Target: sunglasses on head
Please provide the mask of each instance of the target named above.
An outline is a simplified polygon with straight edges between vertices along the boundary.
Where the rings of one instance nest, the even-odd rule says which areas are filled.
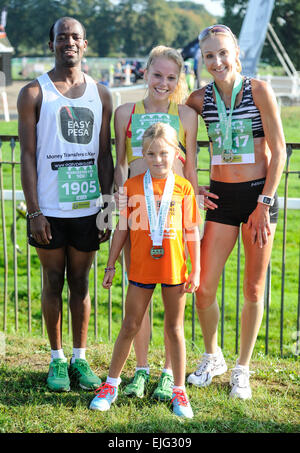
[[[221,24],[215,24],[204,29],[199,35],[198,40],[201,41],[206,38],[209,34],[211,32],[218,33],[222,33],[226,32],[232,35],[232,30],[231,32],[230,28],[225,25]]]

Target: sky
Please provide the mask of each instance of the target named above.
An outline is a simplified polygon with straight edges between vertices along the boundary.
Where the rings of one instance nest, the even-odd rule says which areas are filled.
[[[205,7],[209,13],[210,13],[217,16],[222,16],[224,12],[224,10],[222,6],[223,1],[221,0],[190,0],[193,1],[195,3],[202,4],[200,5],[206,6]],[[117,4],[120,1],[118,0],[111,0],[112,2]]]
[[[205,6],[205,7],[209,13],[210,13],[217,16],[222,16],[224,12],[224,10],[222,6],[222,0],[191,0],[195,3],[201,4],[201,5]]]

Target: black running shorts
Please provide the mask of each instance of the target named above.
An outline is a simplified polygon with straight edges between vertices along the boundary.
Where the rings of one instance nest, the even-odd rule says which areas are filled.
[[[249,215],[253,212],[257,205],[257,201],[258,197],[262,192],[265,182],[265,178],[262,179],[239,183],[225,183],[212,180],[210,186],[210,192],[218,195],[219,199],[213,201],[219,206],[214,210],[207,210],[206,216],[206,220],[229,225],[238,226],[242,223],[247,223]],[[270,223],[277,223],[278,217],[278,197],[276,192],[274,205],[269,208]]]
[[[30,221],[27,217],[27,233],[29,244],[37,248],[50,249],[55,249],[70,245],[71,246],[80,251],[87,252],[95,251],[99,249],[99,239],[98,234],[99,232],[96,226],[96,221],[97,213],[91,216],[72,218],[68,218],[46,217],[46,218],[50,224],[52,238],[49,245],[39,244],[32,238],[30,230]]]

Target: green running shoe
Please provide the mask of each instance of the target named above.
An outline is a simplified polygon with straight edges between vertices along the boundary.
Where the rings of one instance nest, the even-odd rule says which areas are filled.
[[[134,377],[132,382],[125,387],[123,391],[125,395],[130,396],[135,396],[143,399],[146,382],[147,383],[149,380],[149,374],[144,370],[137,370],[135,373]]]
[[[173,387],[174,383],[173,376],[167,373],[162,372],[158,385],[153,394],[153,398],[163,401],[168,401],[172,399]]]
[[[50,363],[48,376],[47,381],[48,388],[53,391],[59,392],[68,391],[70,390],[70,380],[68,374],[68,364],[66,359],[52,359],[54,360]]]
[[[101,380],[91,369],[88,363],[85,359],[75,359],[75,363],[70,363],[69,373],[71,379],[77,383],[82,389],[87,390],[96,390],[101,384]]]

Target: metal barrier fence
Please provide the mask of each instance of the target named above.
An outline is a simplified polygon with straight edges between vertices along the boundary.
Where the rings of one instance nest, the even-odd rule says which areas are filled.
[[[17,219],[25,216],[25,209],[17,206],[17,200],[24,200],[23,192],[19,190],[20,182],[15,175],[21,162],[16,160],[16,145],[18,141],[18,136],[2,136],[0,138],[0,192],[2,235],[2,245],[3,255],[0,259],[3,263],[3,290],[0,296],[0,302],[3,306],[3,321],[0,327],[4,332],[13,327],[15,331],[19,331],[19,305],[18,270],[20,266],[18,259],[19,247],[17,241]],[[300,143],[286,143],[287,156],[286,167],[283,175],[284,191],[281,206],[283,210],[281,273],[280,306],[279,333],[278,342],[279,346],[278,351],[282,357],[286,351],[284,347],[284,316],[287,279],[286,264],[287,242],[287,220],[289,203],[288,194],[289,176],[293,174],[300,176],[300,169],[290,171],[290,160],[294,151],[300,152]],[[295,355],[299,355],[300,307],[300,246],[299,248],[299,262],[294,264],[297,271],[296,281],[298,295],[293,309],[297,313],[294,326],[291,326],[293,346],[289,350]],[[239,234],[237,246],[236,281],[235,320],[235,354],[238,350],[240,296],[241,266],[241,234]],[[32,313],[31,250],[26,240],[26,262],[25,266],[26,280],[27,314],[27,331],[32,332]],[[95,339],[98,339],[99,273],[99,251],[95,257],[93,268],[93,291],[91,298],[93,302],[94,330]],[[271,293],[271,261],[268,269],[265,292],[265,320],[264,353],[269,354],[269,336]],[[225,322],[227,301],[225,295],[227,274],[224,268],[220,285],[221,301],[221,320],[220,325],[221,347],[224,348],[225,330]],[[113,311],[112,296],[112,288],[108,291],[107,310],[108,315],[107,324],[107,338],[110,342],[112,338],[112,315]],[[198,323],[195,306],[195,299],[193,294],[191,308],[191,342],[194,348],[196,342],[196,330]],[[122,253],[121,260],[122,269],[121,274],[121,301],[122,319],[124,314],[126,283],[126,277],[124,256]],[[11,295],[8,294],[9,280],[9,259],[8,254],[9,246],[12,247],[13,253],[12,265],[13,269],[13,290]],[[8,302],[14,303],[14,320],[8,318]],[[8,198],[11,202],[11,208],[12,212],[10,220],[7,222],[7,211],[6,202]],[[7,165],[11,170],[11,182],[7,183],[8,177],[4,178],[4,169]],[[10,158],[3,159],[3,143],[7,143],[10,150],[5,152],[6,156],[10,153]],[[43,317],[40,311],[41,334],[45,336],[45,327]],[[71,320],[69,307],[67,313],[68,334],[71,332]],[[199,149],[208,147],[208,141],[198,141]],[[7,239],[7,223],[10,224],[11,246]],[[296,236],[295,241],[299,241],[300,227],[292,232]],[[150,308],[151,325],[153,329],[153,304]],[[198,172],[209,172],[209,168],[198,168]],[[40,292],[42,289],[42,271],[40,267]],[[299,204],[300,200],[296,199],[296,209],[300,209]],[[9,190],[5,188],[4,179],[10,188]],[[295,208],[295,203],[291,206]]]

